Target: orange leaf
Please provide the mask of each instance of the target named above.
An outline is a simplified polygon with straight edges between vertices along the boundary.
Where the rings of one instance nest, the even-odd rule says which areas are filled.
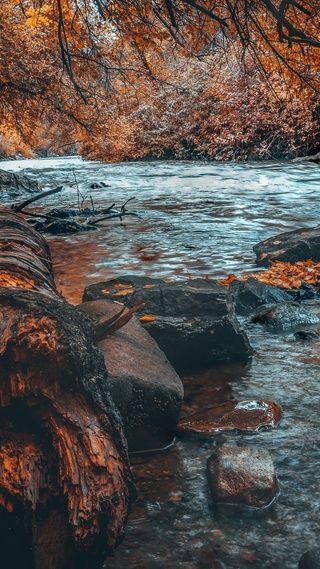
[[[155,317],[151,315],[146,315],[142,316],[139,320],[142,322],[151,322],[155,320]]]
[[[228,274],[230,275],[225,279],[220,281],[223,285],[227,286],[231,283],[237,278],[236,275],[232,274]]]
[[[135,291],[134,290],[131,286],[131,288],[119,290],[121,291],[114,293],[112,293],[112,296],[121,296],[131,294]]]

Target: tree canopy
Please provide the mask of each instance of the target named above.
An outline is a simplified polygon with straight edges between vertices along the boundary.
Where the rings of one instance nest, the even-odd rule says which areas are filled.
[[[3,132],[21,139],[22,150],[27,135],[34,148],[38,137],[59,140],[60,147],[79,141],[89,147],[92,135],[100,132],[103,121],[110,128],[120,120],[126,147],[131,146],[127,134],[138,117],[131,115],[144,105],[152,109],[153,120],[163,115],[164,98],[170,96],[173,105],[181,104],[182,98],[196,125],[196,110],[189,98],[207,102],[207,115],[211,104],[219,101],[220,93],[213,93],[212,81],[217,77],[220,85],[225,75],[225,87],[231,89],[230,100],[235,86],[242,82],[244,99],[254,101],[257,95],[251,96],[258,88],[260,100],[265,96],[265,112],[271,114],[273,104],[287,107],[288,91],[295,105],[299,92],[312,110],[308,122],[316,120],[320,79],[318,71],[320,40],[320,8],[316,0],[219,0],[154,0],[150,2],[118,0],[103,2],[99,0],[1,0],[2,16],[0,23],[0,122]],[[192,145],[197,144],[195,133],[189,133]],[[276,103],[269,104],[271,90]],[[255,86],[248,84],[255,77]],[[199,97],[200,85],[203,96]]]

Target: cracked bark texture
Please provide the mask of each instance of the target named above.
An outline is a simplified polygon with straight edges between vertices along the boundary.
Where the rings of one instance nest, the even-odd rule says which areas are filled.
[[[134,485],[129,465],[121,418],[105,386],[107,374],[102,353],[98,349],[95,334],[90,320],[67,303],[56,291],[52,275],[50,254],[47,242],[19,216],[6,208],[0,208],[0,505],[0,520],[7,519],[21,534],[32,554],[25,557],[23,566],[38,569],[66,569],[98,566],[104,555],[112,550],[122,538],[125,523],[134,495]],[[19,562],[15,563],[12,555],[7,567],[20,567]]]

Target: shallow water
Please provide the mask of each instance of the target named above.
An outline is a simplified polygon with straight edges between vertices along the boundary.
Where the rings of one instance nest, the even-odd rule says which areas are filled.
[[[64,237],[49,238],[55,263],[56,283],[69,299],[78,301],[81,289],[88,284],[128,273],[160,277],[176,277],[203,276],[222,277],[232,272],[239,273],[254,266],[253,245],[273,234],[319,223],[320,203],[317,198],[320,176],[320,168],[314,164],[264,163],[253,164],[190,162],[141,162],[103,165],[97,162],[86,162],[76,158],[3,162],[0,167],[23,172],[36,178],[45,190],[64,183],[66,188],[62,193],[47,197],[31,210],[60,206],[78,207],[76,183],[85,200],[84,205],[90,206],[90,194],[96,208],[115,204],[119,208],[128,199],[136,197],[127,207],[140,217],[126,216],[121,220],[104,221],[98,231]],[[91,183],[106,183],[106,188],[90,189]]]
[[[243,569],[249,567],[295,569],[302,554],[307,548],[320,544],[320,382],[320,344],[316,342],[299,342],[291,335],[272,335],[255,325],[244,322],[255,352],[251,368],[232,366],[209,371],[205,374],[186,378],[186,412],[197,411],[228,400],[263,398],[275,401],[283,407],[283,419],[276,430],[249,435],[179,438],[171,449],[165,452],[131,458],[137,478],[139,497],[128,522],[126,536],[113,558],[107,559],[104,567],[114,569],[168,569],[172,567],[190,569]],[[319,166],[311,164],[272,163],[250,164],[220,164],[200,162],[111,164],[88,163],[75,159],[8,162],[8,168],[35,176],[46,190],[60,183],[74,184],[62,194],[48,197],[39,208],[60,205],[78,205],[75,181],[86,198],[91,194],[96,207],[122,203],[135,195],[130,208],[141,216],[108,221],[96,232],[70,236],[49,238],[54,260],[56,281],[70,301],[77,302],[85,285],[126,273],[175,278],[207,275],[218,278],[231,272],[239,274],[254,267],[253,244],[280,232],[319,224],[320,205],[317,194],[320,178]],[[227,515],[212,507],[205,475],[206,461],[215,446],[224,442],[265,446],[271,452],[282,490],[275,505],[261,517],[244,514]],[[110,186],[102,189],[89,189],[90,184],[102,181]],[[320,306],[314,301],[309,305],[319,315]]]

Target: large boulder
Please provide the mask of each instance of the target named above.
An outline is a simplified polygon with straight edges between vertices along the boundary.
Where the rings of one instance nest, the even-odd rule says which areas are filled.
[[[245,446],[241,447],[225,444],[216,450],[209,458],[207,464],[207,474],[209,485],[214,503],[229,506],[260,508],[266,508],[272,504],[279,492],[279,485],[277,479],[273,462],[269,451],[263,448],[254,448]]]
[[[300,261],[307,261],[309,258],[316,262],[320,261],[320,225],[313,227],[307,227],[277,235],[257,244],[253,248],[256,255],[256,261],[257,265],[268,266],[270,262],[278,260],[293,263]]]
[[[141,310],[142,317],[141,322],[145,328],[156,341],[174,367],[178,370],[194,368],[203,369],[227,362],[246,362],[250,357],[252,353],[248,338],[237,320],[230,290],[215,280],[199,279],[167,283],[161,280],[144,277],[128,276],[89,286],[85,290],[83,300],[91,300],[99,298],[109,298],[122,301],[129,298],[134,292],[134,298],[129,301],[129,305],[139,302],[145,302],[145,307]]]
[[[273,332],[294,332],[305,329],[320,327],[320,319],[314,314],[306,310],[297,302],[284,302],[269,306],[259,308],[253,316],[252,321],[263,325]]]
[[[28,193],[39,192],[39,187],[37,182],[26,176],[17,174],[0,169],[0,197],[14,197]]]
[[[183,397],[183,386],[180,379],[156,343],[142,326],[134,315],[128,323],[114,334],[108,336],[99,342],[99,348],[103,353],[108,373],[107,384],[113,399],[119,409],[124,421],[125,431],[130,451],[138,451],[165,447],[172,442]],[[86,312],[95,323],[109,319],[119,312],[119,304],[105,299],[81,304],[78,308]]]

